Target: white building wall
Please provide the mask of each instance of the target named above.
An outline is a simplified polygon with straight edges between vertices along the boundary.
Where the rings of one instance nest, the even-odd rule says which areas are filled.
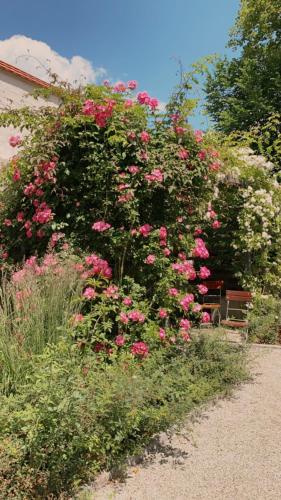
[[[43,106],[59,106],[59,100],[55,95],[51,96],[47,99],[40,97],[37,99],[30,95],[35,89],[40,88],[34,83],[28,81],[18,76],[3,70],[0,67],[0,112],[4,108],[8,108],[12,109],[24,107],[26,106],[37,109]],[[6,162],[8,160],[15,154],[18,148],[12,148],[9,144],[8,140],[10,136],[19,134],[22,135],[18,130],[12,127],[0,127],[0,163]]]

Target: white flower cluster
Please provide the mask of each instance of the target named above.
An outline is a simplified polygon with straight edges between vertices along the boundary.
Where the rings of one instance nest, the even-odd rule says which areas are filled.
[[[263,189],[255,190],[250,186],[243,191],[242,195],[244,199],[243,207],[238,217],[239,230],[236,236],[236,240],[233,244],[234,248],[246,253],[262,249],[271,245],[273,238],[280,234],[281,226],[281,214],[280,207],[274,198],[274,192]]]

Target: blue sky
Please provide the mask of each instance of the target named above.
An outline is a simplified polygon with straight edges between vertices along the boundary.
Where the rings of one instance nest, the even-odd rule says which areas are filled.
[[[106,76],[114,81],[118,80],[137,79],[140,90],[145,90],[162,101],[167,101],[172,88],[177,82],[177,59],[181,60],[185,69],[188,69],[191,63],[208,54],[217,53],[222,54],[226,52],[225,46],[228,38],[228,32],[234,21],[239,5],[239,0],[72,0],[50,0],[46,1],[34,0],[14,0],[1,7],[1,40],[7,39],[14,35],[21,35],[44,42],[60,55],[69,58],[78,55],[90,61],[94,68],[103,67],[107,72]],[[199,127],[199,120],[197,116],[192,122]],[[22,48],[20,42],[17,48],[20,54]],[[0,58],[4,58],[1,52]]]

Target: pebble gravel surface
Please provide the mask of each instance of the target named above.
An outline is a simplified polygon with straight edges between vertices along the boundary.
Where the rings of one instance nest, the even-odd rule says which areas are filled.
[[[165,435],[161,436],[154,450],[147,455],[141,464],[129,467],[124,483],[109,482],[106,476],[101,476],[90,495],[93,500],[252,500],[281,500],[281,348],[257,348],[251,347],[251,360],[253,380],[237,389],[229,399],[219,400],[216,405],[211,405],[201,413],[201,417],[192,423],[188,422],[182,432],[169,438]]]

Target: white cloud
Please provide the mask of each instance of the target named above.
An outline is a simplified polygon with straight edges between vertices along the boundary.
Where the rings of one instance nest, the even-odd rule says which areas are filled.
[[[0,59],[4,61],[20,68],[25,71],[46,81],[50,80],[49,72],[54,73],[59,76],[59,80],[66,81],[75,85],[83,84],[89,82],[95,82],[107,73],[104,68],[94,68],[90,61],[80,56],[76,55],[69,59],[60,55],[52,49],[49,45],[44,42],[32,39],[23,35],[15,35],[10,38],[5,40],[0,40]]]

